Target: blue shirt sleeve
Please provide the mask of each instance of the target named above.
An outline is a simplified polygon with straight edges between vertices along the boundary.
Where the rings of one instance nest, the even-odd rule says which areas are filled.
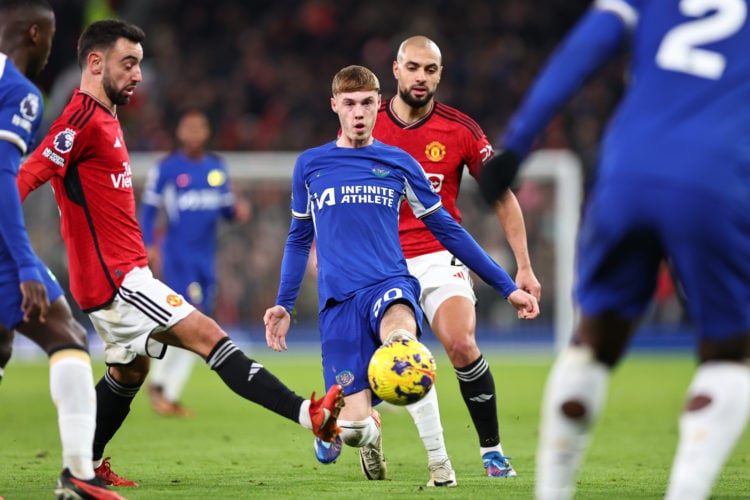
[[[18,268],[20,282],[29,281],[43,281],[36,265],[36,259],[25,227],[21,201],[16,182],[16,175],[21,159],[21,152],[17,146],[5,140],[0,140],[0,234]]]
[[[291,314],[300,290],[308,260],[310,248],[314,237],[314,224],[312,219],[304,219],[292,218],[291,224],[282,260],[280,285],[275,304],[283,306]]]
[[[626,34],[626,27],[621,17],[611,11],[594,8],[588,11],[573,29],[552,56],[535,81],[518,110],[514,115],[506,132],[501,139],[503,148],[508,149],[522,156],[526,156],[531,148],[534,140],[561,107],[580,89],[587,79],[607,61],[619,52]]]
[[[446,209],[441,208],[421,219],[436,237],[440,243],[491,286],[506,298],[518,288],[512,279],[505,270],[492,260],[465,229],[453,219]]]

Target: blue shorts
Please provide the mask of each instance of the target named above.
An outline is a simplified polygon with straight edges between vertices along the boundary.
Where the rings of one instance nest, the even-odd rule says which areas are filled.
[[[660,262],[668,260],[686,294],[688,314],[698,328],[700,338],[723,339],[750,332],[750,201],[741,204],[735,200],[720,198],[691,189],[679,189],[642,183],[622,184],[594,189],[584,214],[578,240],[576,297],[583,313],[590,316],[612,311],[631,320],[643,314],[653,299]]]
[[[216,279],[213,261],[205,262],[201,260],[189,261],[182,261],[178,259],[170,259],[165,253],[162,257],[162,271],[165,284],[188,299],[190,303],[207,315],[211,315],[216,295]]]
[[[367,376],[369,362],[374,352],[381,344],[379,332],[380,324],[384,311],[391,305],[400,302],[408,303],[416,313],[418,335],[421,335],[421,322],[423,314],[419,306],[420,287],[417,278],[401,276],[381,282],[376,285],[358,291],[356,295],[344,301],[327,306],[321,311],[319,320],[325,387],[329,388],[336,383],[343,387],[345,396],[370,388]]]
[[[11,270],[0,273],[0,321],[7,329],[12,329],[23,320],[23,314],[21,307],[23,296],[20,290],[20,286],[17,270]],[[52,272],[37,258],[37,267],[47,290],[47,293],[50,303],[63,295],[63,291]]]

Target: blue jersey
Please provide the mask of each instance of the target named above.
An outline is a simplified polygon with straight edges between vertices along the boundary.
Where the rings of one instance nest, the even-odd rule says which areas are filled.
[[[10,274],[16,279],[42,281],[42,277],[38,271],[37,260],[34,254],[25,228],[19,193],[15,181],[20,165],[21,157],[31,149],[42,116],[43,102],[39,90],[19,71],[5,54],[0,53],[0,274],[6,276]]]
[[[167,156],[149,175],[142,199],[141,225],[145,244],[150,246],[154,241],[154,226],[159,207],[163,207],[167,217],[167,226],[163,244],[164,259],[193,260],[200,259],[212,262],[215,255],[217,226],[220,218],[232,218],[234,213],[234,198],[225,164],[217,155],[209,153],[204,155],[199,159],[192,159],[178,151]]]
[[[704,2],[653,0],[599,0],[576,26],[547,64],[512,121],[502,141],[505,147],[523,155],[552,116],[600,66],[619,53],[629,41],[632,54],[628,88],[605,134],[597,177],[600,182],[622,182],[627,178],[637,183],[647,179],[661,180],[740,199],[748,197],[750,170],[750,106],[750,58],[746,56],[750,43],[750,26],[747,0],[720,0]]]
[[[45,284],[49,301],[54,301],[64,293],[52,274],[34,254],[25,228],[20,197],[16,182],[22,156],[31,149],[42,115],[42,99],[39,91],[13,64],[5,54],[0,53],[0,323],[11,329],[23,320],[22,303],[23,298],[18,283],[25,281],[38,281]]]
[[[581,311],[589,316],[613,311],[628,319],[641,316],[649,305],[656,285],[657,270],[662,261],[668,258],[688,298],[687,307],[702,336],[719,339],[737,335],[750,330],[750,224],[750,80],[750,16],[748,0],[599,0],[566,38],[534,84],[503,138],[504,147],[524,156],[535,137],[554,114],[603,63],[618,53],[629,38],[632,52],[628,88],[603,137],[599,165],[578,236],[576,295]]]
[[[234,198],[225,164],[217,155],[208,153],[197,159],[189,158],[179,151],[169,155],[151,171],[142,197],[141,220],[144,243],[148,246],[155,241],[154,228],[159,208],[163,206],[167,219],[167,227],[161,247],[162,255],[162,275],[165,282],[176,291],[189,298],[190,302],[209,315],[212,308],[216,291],[215,259],[217,240],[217,226],[220,218],[231,219],[234,215]]]
[[[506,297],[516,289],[512,279],[482,251],[476,243],[442,206],[440,196],[434,192],[420,165],[405,151],[375,140],[372,145],[360,148],[340,148],[333,142],[305,151],[298,157],[293,174],[291,211],[294,219],[288,240],[282,265],[282,277],[277,303],[291,310],[303,276],[307,253],[313,238],[317,241],[319,306],[322,310],[330,301],[341,302],[351,297],[359,290],[398,276],[410,276],[400,244],[398,233],[399,210],[405,198],[416,217],[424,221],[442,244]]]
[[[703,190],[708,189],[721,196],[736,196],[741,199],[750,197],[750,108],[750,16],[747,0],[724,0],[711,2],[611,0],[598,5],[620,17],[631,32],[633,54],[628,89],[606,133],[603,143],[600,176],[603,180],[611,176],[619,180],[623,176],[658,178]]]

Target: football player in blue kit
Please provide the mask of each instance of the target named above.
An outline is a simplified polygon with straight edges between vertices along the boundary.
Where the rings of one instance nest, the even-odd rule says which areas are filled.
[[[234,197],[226,165],[219,156],[206,150],[211,134],[209,120],[204,112],[196,109],[184,112],[180,117],[175,134],[181,148],[165,157],[150,173],[142,197],[140,222],[152,269],[160,273],[165,283],[188,299],[190,303],[208,315],[212,314],[216,293],[216,272],[217,230],[220,219],[244,222],[250,217],[250,205],[243,199]],[[191,412],[180,403],[180,396],[198,356],[188,350],[168,349],[162,360],[153,360],[148,390],[153,410],[162,415],[188,416]],[[158,245],[155,226],[158,214],[163,207],[167,219],[163,241]]]
[[[503,152],[488,163],[482,173],[481,190],[486,200],[492,201],[509,186],[533,141],[553,115],[602,64],[614,56],[629,42],[632,50],[627,90],[603,137],[598,171],[586,206],[578,239],[577,282],[575,293],[581,314],[571,345],[560,354],[549,377],[543,401],[540,444],[537,456],[536,494],[539,499],[570,499],[592,426],[603,408],[611,369],[620,361],[639,320],[652,300],[660,262],[668,258],[686,294],[688,312],[697,329],[698,366],[688,390],[687,400],[679,420],[679,440],[665,497],[672,500],[708,498],[719,473],[746,426],[750,412],[750,138],[750,16],[748,0],[598,0],[572,30],[533,85],[502,139]]]
[[[398,218],[401,201],[405,198],[418,218],[426,224],[442,244],[507,299],[522,319],[532,319],[539,315],[538,303],[533,296],[517,288],[511,277],[490,258],[442,206],[440,196],[434,192],[420,165],[405,151],[373,139],[372,133],[381,99],[379,81],[370,70],[361,66],[347,66],[333,78],[331,108],[339,117],[341,132],[337,140],[303,152],[297,159],[292,180],[292,220],[282,262],[281,279],[276,302],[264,315],[267,344],[276,351],[285,350],[291,315],[302,282],[312,242],[315,238],[318,273],[319,318],[325,386],[340,384],[346,397],[338,422],[342,429],[341,438],[347,445],[359,448],[362,470],[368,479],[383,480],[388,476],[382,447],[380,417],[372,407],[373,400],[367,377],[368,363],[374,351],[390,338],[405,336],[415,338],[420,334],[422,313],[419,304],[420,287],[417,279],[410,275],[399,241]]]
[[[0,0],[0,338],[2,355],[0,373],[11,354],[14,329],[30,339],[45,351],[49,358],[49,374],[50,394],[56,406],[61,443],[63,468],[55,488],[56,498],[121,499],[119,495],[107,489],[95,476],[92,460],[92,446],[95,430],[96,396],[85,330],[74,318],[61,288],[53,275],[34,253],[25,227],[20,195],[15,181],[23,155],[31,150],[43,113],[43,101],[41,93],[30,80],[44,68],[50,54],[55,27],[55,14],[47,0]]]

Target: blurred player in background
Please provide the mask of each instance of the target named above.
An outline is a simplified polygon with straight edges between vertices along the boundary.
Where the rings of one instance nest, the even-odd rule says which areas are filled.
[[[582,313],[571,345],[561,353],[549,377],[543,402],[536,488],[539,499],[570,499],[592,427],[604,405],[610,372],[623,355],[639,320],[653,300],[661,259],[668,258],[678,281],[684,288],[690,317],[697,324],[699,365],[688,390],[687,401],[679,421],[679,439],[666,495],[669,500],[709,499],[714,482],[746,426],[750,412],[750,202],[750,60],[750,6],[746,0],[702,1],[667,1],[601,0],[581,19],[545,67],[512,120],[503,140],[504,151],[484,167],[480,184],[486,200],[494,200],[510,184],[533,141],[556,112],[604,62],[617,55],[628,42],[632,45],[630,84],[603,138],[597,178],[588,199],[578,239],[576,297]]]
[[[397,84],[397,93],[381,105],[373,133],[376,139],[405,150],[419,162],[450,215],[460,224],[461,214],[456,205],[460,185],[465,166],[473,177],[478,178],[482,166],[494,153],[484,133],[475,121],[456,109],[438,102],[434,98],[442,73],[442,59],[439,47],[425,36],[413,36],[401,43],[392,67]],[[514,477],[516,473],[505,455],[500,441],[495,384],[488,364],[477,346],[475,334],[476,321],[475,298],[468,268],[442,245],[406,205],[399,214],[399,234],[410,272],[419,279],[422,290],[420,304],[435,334],[444,347],[454,368],[462,395],[479,437],[480,453],[486,473],[489,477]],[[495,205],[496,214],[514,254],[517,267],[516,284],[540,300],[541,286],[533,272],[528,251],[523,215],[514,193],[508,188]],[[421,401],[407,407],[417,424],[428,450],[431,472],[445,482],[447,471],[454,477],[443,441],[436,391],[432,391]]]
[[[78,59],[82,72],[80,86],[41,144],[22,167],[17,180],[22,198],[50,179],[61,214],[61,231],[68,253],[72,294],[83,311],[87,313],[105,345],[105,358],[108,368],[96,387],[98,406],[93,458],[97,476],[109,484],[134,487],[138,484],[114,473],[102,452],[127,416],[133,399],[147,375],[150,357],[162,357],[167,344],[184,348],[201,356],[229,388],[241,396],[310,429],[321,439],[333,441],[339,433],[335,418],[343,401],[339,387],[335,386],[320,400],[306,400],[293,392],[258,362],[246,357],[217,324],[152,275],[147,265],[147,253],[135,213],[135,202],[128,153],[117,116],[117,106],[127,104],[142,78],[140,65],[145,35],[139,27],[117,20],[105,20],[92,23],[79,38]]]
[[[55,14],[47,0],[0,0],[0,329],[2,336],[3,367],[10,356],[14,329],[31,339],[48,354],[50,366],[50,394],[56,406],[62,448],[63,468],[55,489],[56,498],[79,498],[116,499],[121,497],[105,488],[95,476],[91,458],[95,428],[96,398],[85,330],[73,317],[62,290],[52,274],[34,253],[26,231],[16,177],[22,157],[31,147],[42,117],[43,103],[41,93],[29,80],[37,75],[47,63],[55,30]]]
[[[292,181],[292,221],[283,256],[280,282],[276,305],[267,310],[264,316],[268,346],[277,351],[285,350],[291,315],[305,273],[311,245],[315,238],[318,270],[319,319],[325,386],[343,385],[347,403],[340,413],[341,440],[348,445],[359,448],[361,468],[369,480],[387,479],[386,462],[383,454],[380,416],[372,407],[372,395],[367,375],[368,363],[373,353],[381,344],[399,336],[418,337],[421,330],[422,311],[419,306],[420,283],[409,272],[398,237],[398,216],[403,198],[444,245],[465,262],[517,309],[519,318],[534,319],[539,313],[537,299],[519,289],[507,273],[494,262],[444,208],[418,163],[404,151],[375,140],[372,134],[381,100],[378,78],[363,66],[347,66],[333,78],[331,108],[339,117],[341,132],[337,140],[304,152],[297,158]],[[430,481],[427,486],[442,486]]]
[[[142,199],[140,223],[149,257],[150,267],[171,288],[180,294],[206,315],[211,316],[216,295],[216,279],[215,262],[217,246],[217,227],[220,219],[244,222],[250,218],[250,206],[245,200],[235,199],[226,167],[222,158],[206,150],[211,134],[208,117],[202,111],[190,110],[181,115],[175,134],[181,148],[165,158],[150,172]],[[178,401],[192,369],[196,356],[188,350],[169,348],[162,359],[153,361],[148,388],[152,408],[160,415],[188,416],[191,412]],[[157,243],[156,224],[160,208],[164,209],[167,221],[161,246]]]

